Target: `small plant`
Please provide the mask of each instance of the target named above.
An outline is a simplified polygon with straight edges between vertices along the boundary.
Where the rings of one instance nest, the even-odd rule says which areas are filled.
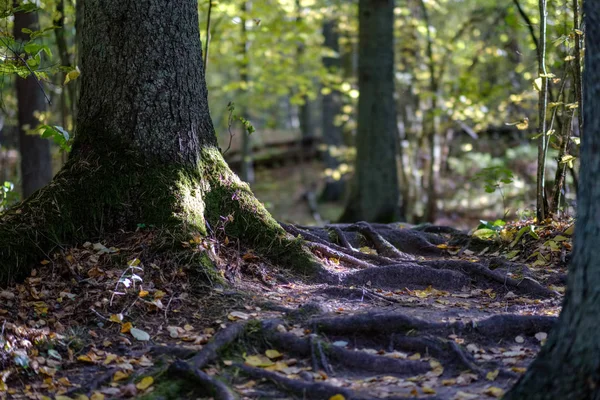
[[[499,166],[494,166],[492,167],[484,168],[471,179],[474,181],[482,181],[484,185],[484,188],[487,193],[493,193],[498,191],[502,199],[504,212],[503,220],[505,218],[509,211],[506,206],[506,202],[504,190],[505,185],[513,183],[514,176],[511,170],[505,167]]]
[[[18,201],[18,194],[15,190],[13,182],[8,181],[4,181],[0,189],[0,213],[4,211],[12,204]]]
[[[228,118],[228,122],[229,142],[228,146],[222,154],[225,155],[229,150],[231,148],[232,140],[235,135],[231,130],[233,124],[237,119],[241,122],[248,135],[250,135],[256,131],[253,125],[245,118],[241,116],[234,114],[235,106],[233,102],[229,102],[227,106],[227,110],[229,113]]]

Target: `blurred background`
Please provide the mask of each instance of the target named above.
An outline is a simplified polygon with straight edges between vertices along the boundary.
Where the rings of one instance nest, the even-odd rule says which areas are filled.
[[[394,40],[390,45],[394,60],[392,81],[395,123],[393,152],[396,162],[402,219],[411,223],[433,222],[471,229],[482,219],[530,218],[536,211],[536,189],[540,132],[547,137],[544,165],[546,188],[562,194],[557,208],[568,214],[574,205],[579,131],[577,77],[581,73],[577,0],[549,2],[547,21],[542,21],[537,0],[406,0],[389,3]],[[220,146],[228,162],[278,220],[304,224],[320,224],[337,220],[352,197],[350,188],[356,171],[359,83],[361,47],[370,43],[359,40],[359,7],[364,12],[374,2],[311,0],[199,1],[199,21],[203,47],[208,46],[205,70],[211,114]],[[49,181],[66,161],[75,126],[79,71],[78,64],[78,29],[84,22],[82,0],[42,0],[31,2],[4,2],[0,28],[2,63],[0,77],[0,183],[2,187],[2,209],[27,196]],[[540,75],[548,85],[545,129],[540,131]],[[545,49],[546,73],[540,74],[540,49]],[[554,187],[562,165],[565,182],[558,190]],[[546,36],[540,35],[540,23],[547,24]]]

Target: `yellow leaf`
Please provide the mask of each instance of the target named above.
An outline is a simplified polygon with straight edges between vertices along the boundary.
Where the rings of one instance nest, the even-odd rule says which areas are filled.
[[[163,298],[166,294],[166,293],[160,290],[158,290],[154,292],[154,300]]]
[[[119,314],[121,313],[117,314],[112,314],[109,318],[110,321],[112,322],[121,323],[123,319],[123,314]]]
[[[141,297],[146,297],[149,293],[148,291],[144,290],[140,290],[138,294],[140,298]]]
[[[113,376],[113,381],[115,382],[123,380],[128,378],[129,376],[130,375],[126,372],[121,370],[117,370]]]
[[[522,130],[523,130],[527,129],[529,125],[529,121],[528,118],[524,118],[523,120],[516,124],[517,129]]]
[[[137,266],[142,262],[137,258],[135,258],[131,260],[128,264],[130,266]]]
[[[245,359],[246,364],[256,367],[265,367],[273,365],[274,363],[266,357],[261,355],[253,355],[249,356],[246,356]]]
[[[46,260],[42,260],[40,263],[40,264],[45,265],[49,264],[50,262],[49,260],[45,259]]]
[[[436,391],[432,388],[427,386],[423,386],[422,389],[423,393],[426,394],[436,394]]]
[[[95,361],[89,354],[87,355],[82,355],[77,357],[78,362],[79,361],[91,363],[94,363]]]
[[[103,363],[104,365],[108,365],[109,364],[113,361],[117,359],[117,355],[112,353],[108,353]]]
[[[331,400],[345,400],[345,397],[341,394],[337,394],[332,396],[328,399]]]
[[[275,359],[279,358],[283,356],[279,351],[271,349],[265,351],[265,355],[270,359]]]
[[[122,324],[120,333],[128,333],[131,329],[133,326],[131,322],[127,322],[123,324]]]
[[[499,374],[499,370],[497,368],[496,370],[488,372],[486,375],[486,379],[490,381],[494,381],[498,375]]]
[[[154,382],[153,377],[149,376],[145,376],[141,381],[136,384],[136,388],[140,390],[145,390],[150,387],[153,383]]]
[[[484,392],[486,394],[493,397],[499,398],[503,396],[504,394],[504,390],[500,388],[491,386],[487,388],[486,388]]]
[[[80,74],[78,67],[77,68],[73,70],[68,72],[65,77],[65,79],[63,85],[65,85],[74,80],[78,78]]]
[[[105,397],[102,393],[95,391],[90,398],[90,400],[104,400],[105,398]]]

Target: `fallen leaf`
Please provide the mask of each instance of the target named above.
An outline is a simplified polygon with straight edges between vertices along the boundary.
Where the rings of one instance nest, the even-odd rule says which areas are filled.
[[[265,355],[270,359],[277,359],[283,357],[283,356],[279,351],[271,349],[265,351]]]
[[[149,376],[145,376],[141,381],[136,384],[136,388],[140,390],[145,390],[150,387],[153,383],[154,382],[153,377]]]
[[[150,335],[146,332],[140,329],[136,328],[131,328],[130,330],[130,334],[135,338],[140,341],[149,341],[150,339]]]

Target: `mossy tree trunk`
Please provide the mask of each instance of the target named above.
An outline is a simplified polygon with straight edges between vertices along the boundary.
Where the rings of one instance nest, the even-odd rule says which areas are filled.
[[[243,239],[258,251],[279,260],[289,267],[315,268],[311,258],[304,253],[298,241],[290,240],[251,192],[226,165],[219,150],[209,112],[199,36],[197,0],[146,0],[129,1],[86,0],[81,55],[82,82],[78,109],[75,141],[68,162],[49,185],[3,215],[0,221],[0,285],[26,276],[33,262],[59,244],[89,239],[119,230],[134,230],[139,223],[180,232],[204,232],[207,223],[214,226],[223,217],[231,217],[226,234]]]
[[[397,139],[396,110],[394,96],[394,0],[359,0],[359,63],[358,70],[359,94],[356,145],[357,150],[354,177],[351,187],[351,194],[345,210],[340,219],[343,222],[362,220],[373,222],[391,222],[400,219],[399,196],[400,198],[397,170]]]
[[[598,338],[598,322],[600,318],[600,257],[596,251],[600,246],[600,220],[598,216],[600,200],[600,187],[597,182],[600,171],[600,114],[598,110],[600,104],[600,2],[593,0],[586,0],[584,4],[586,49],[584,79],[584,128],[581,155],[581,184],[579,188],[577,217],[573,260],[569,273],[566,296],[558,324],[552,331],[547,342],[524,376],[507,395],[504,399],[552,400],[557,399],[596,399],[600,397],[600,342]]]

